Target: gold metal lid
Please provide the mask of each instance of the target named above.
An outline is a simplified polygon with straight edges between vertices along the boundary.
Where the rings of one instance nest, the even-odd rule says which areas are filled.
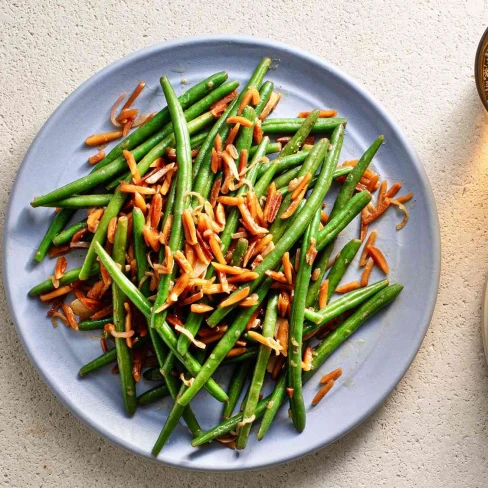
[[[487,111],[488,109],[488,27],[482,37],[478,46],[475,63],[475,76],[478,93]]]

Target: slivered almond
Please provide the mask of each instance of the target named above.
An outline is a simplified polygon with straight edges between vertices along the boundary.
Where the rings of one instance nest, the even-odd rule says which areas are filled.
[[[163,200],[161,195],[158,193],[153,196],[151,203],[150,213],[151,225],[154,229],[158,229],[162,213],[162,208]]]
[[[312,401],[312,405],[315,406],[321,401],[334,385],[334,380],[329,380],[317,393],[314,397]]]
[[[205,304],[192,304],[190,308],[191,312],[199,314],[208,312],[213,310],[214,309],[212,306]]]
[[[90,232],[95,233],[98,227],[98,225],[103,214],[105,209],[103,208],[98,208],[91,212],[87,219],[87,227]]]
[[[225,143],[226,147],[229,144],[233,144],[234,141],[238,133],[240,128],[240,124],[238,123],[234,125],[230,131]]]
[[[85,141],[86,144],[90,146],[98,146],[119,138],[123,136],[123,131],[111,131],[113,132],[101,133],[95,134],[88,137]]]
[[[160,241],[160,237],[158,233],[153,229],[146,225],[144,225],[142,232],[147,245],[151,247],[155,252],[159,251],[161,245]]]
[[[133,193],[138,192],[142,195],[152,195],[156,193],[156,189],[136,185],[125,183],[127,182],[123,181],[120,186],[120,191],[124,193]]]
[[[227,355],[226,354],[226,358],[230,358],[234,357],[239,356],[245,353],[248,350],[244,347],[237,347],[232,349],[231,349]]]
[[[378,233],[379,232],[375,229],[369,234],[368,238],[365,243],[364,246],[360,259],[359,263],[361,267],[365,266],[367,262],[368,256],[368,247],[370,246],[374,246],[375,244]]]
[[[243,300],[249,296],[250,291],[250,287],[245,287],[240,290],[234,293],[229,297],[221,302],[218,306],[220,308],[227,307],[235,304]]]
[[[276,334],[276,338],[282,347],[282,351],[281,352],[283,356],[287,357],[287,352],[289,333],[289,323],[287,319],[282,318],[278,320],[278,325]]]
[[[147,207],[146,202],[144,198],[140,193],[136,191],[134,194],[133,201],[134,206],[138,208],[143,212],[144,216],[146,216],[147,212]]]
[[[191,277],[193,274],[193,267],[182,252],[178,250],[173,255],[174,259],[180,267],[181,271],[187,274]]]
[[[318,299],[319,309],[322,309],[326,307],[328,299],[329,280],[324,280],[321,285]]]
[[[249,210],[245,204],[239,204],[238,207],[240,211],[242,217],[242,221],[247,230],[249,230],[253,235],[264,234],[268,233],[269,231],[263,227],[259,226],[252,216]]]
[[[387,261],[385,257],[381,251],[376,247],[370,245],[369,247],[368,245],[368,253],[381,270],[386,274],[390,273],[389,272],[389,266]]]
[[[306,253],[306,260],[307,264],[312,265],[318,253],[318,251],[316,248],[316,239],[312,237],[310,244],[310,245]]]
[[[239,124],[244,127],[250,128],[253,126],[253,122],[244,117],[240,116],[230,116],[226,121],[227,124]]]
[[[282,95],[281,94],[276,92],[272,92],[268,101],[262,111],[259,117],[260,121],[264,121],[274,109],[280,100]]]
[[[300,180],[299,184],[296,187],[293,191],[291,198],[293,200],[297,199],[302,192],[307,189],[308,185],[312,178],[312,174],[308,171]]]
[[[99,151],[98,153],[88,158],[88,160],[89,164],[94,165],[98,163],[104,159],[106,154],[105,153],[104,151]]]
[[[219,196],[217,200],[218,202],[228,206],[237,206],[245,203],[245,198],[241,196],[234,197],[228,196]]]
[[[162,178],[169,173],[167,172],[173,171],[175,168],[175,163],[171,163],[158,170],[154,173],[148,177],[144,179],[145,183],[152,185],[158,183],[161,178]]]
[[[249,87],[242,99],[238,108],[237,114],[240,116],[246,106],[250,103],[256,90],[257,89],[253,87]]]
[[[278,299],[278,313],[280,317],[285,318],[289,310],[290,304],[291,303],[290,298],[287,292],[281,290]]]
[[[336,117],[337,115],[337,111],[335,110],[320,110],[319,113],[319,118],[325,118]],[[310,114],[312,112],[300,112],[298,115],[299,118],[307,118]]]
[[[187,337],[195,346],[201,349],[205,349],[206,345],[200,341],[196,340],[192,333],[179,325],[175,325],[175,330],[176,330]]]
[[[313,355],[313,349],[309,346],[307,346],[303,354],[303,358],[302,362],[301,367],[303,371],[309,371],[312,369]]]
[[[288,281],[283,272],[279,271],[268,270],[264,273],[274,280],[279,282],[281,283],[288,284]]]
[[[226,264],[216,263],[218,262],[212,262],[213,267],[218,270],[225,273],[234,275],[238,275],[247,271],[246,269],[235,266],[231,266]]]
[[[240,283],[254,280],[255,279],[259,276],[258,273],[251,271],[244,270],[243,272],[230,278],[228,278],[228,283]]]
[[[182,217],[183,228],[186,240],[189,244],[193,245],[197,243],[196,230],[190,210],[188,208],[183,212]]]
[[[216,173],[221,169],[222,157],[221,153],[217,152],[214,147],[213,149],[212,147],[211,156],[211,169],[214,174]]]
[[[129,151],[127,150],[123,150],[123,155],[126,161],[132,176],[133,181],[135,184],[139,184],[141,180],[141,176],[137,166],[137,164],[133,154]]]
[[[256,119],[255,122],[253,132],[253,136],[256,143],[256,144],[260,144],[263,138],[264,134],[263,135],[262,123],[260,119]]]
[[[349,283],[348,283],[336,288],[336,292],[339,293],[346,293],[353,290],[357,289],[361,287],[361,285],[359,281],[354,281]]]
[[[67,294],[71,292],[72,288],[70,285],[68,285],[60,287],[53,291],[48,293],[42,294],[39,297],[41,301],[46,302],[47,302],[53,299]]]
[[[293,284],[293,268],[292,264],[290,260],[289,252],[285,252],[282,258],[283,270],[283,272],[286,279],[286,280],[289,284]]]
[[[259,302],[258,303],[259,298],[257,294],[253,293],[239,303],[239,306],[242,307],[250,307],[258,304]]]
[[[319,382],[321,384],[325,384],[331,380],[336,381],[342,374],[342,368],[338,368],[328,373],[323,376],[322,377]]]
[[[280,342],[276,340],[271,337],[265,337],[261,334],[251,330],[248,333],[251,338],[258,342],[275,351],[276,355],[280,354],[283,350],[283,346]]]
[[[166,244],[168,244],[172,226],[173,222],[173,215],[169,215],[166,220],[165,224],[164,224],[160,238],[161,245],[162,244],[168,245]]]

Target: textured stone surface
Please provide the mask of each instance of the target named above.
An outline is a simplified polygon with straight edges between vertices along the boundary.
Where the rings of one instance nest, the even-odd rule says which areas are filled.
[[[48,116],[71,91],[100,68],[130,52],[165,39],[207,33],[230,33],[272,37],[318,54],[352,74],[378,98],[403,128],[425,165],[436,196],[442,231],[443,254],[441,287],[432,324],[417,358],[390,398],[369,420],[334,445],[302,460],[268,470],[242,474],[199,474],[168,468],[140,458],[112,446],[72,417],[44,385],[23,351],[10,319],[3,291],[0,297],[0,486],[19,487],[58,486],[263,486],[361,487],[380,486],[410,487],[415,486],[484,487],[488,478],[488,378],[479,331],[482,290],[488,268],[487,224],[488,152],[488,119],[479,102],[473,76],[474,53],[488,14],[488,0],[339,0],[326,4],[318,0],[253,2],[193,1],[152,2],[0,1],[0,119],[2,166],[0,192],[1,221],[2,225],[10,188],[25,151]]]

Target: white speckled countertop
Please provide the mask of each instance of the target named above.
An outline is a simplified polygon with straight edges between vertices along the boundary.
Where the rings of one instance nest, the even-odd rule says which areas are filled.
[[[153,43],[181,36],[222,33],[268,36],[316,53],[350,73],[383,103],[407,134],[423,161],[435,193],[441,225],[443,251],[441,284],[434,318],[420,352],[404,378],[382,407],[358,428],[332,446],[296,462],[266,470],[241,474],[200,474],[170,468],[139,458],[111,445],[76,420],[51,393],[28,360],[16,336],[2,291],[0,295],[0,486],[16,487],[169,486],[234,486],[373,487],[487,487],[488,472],[488,378],[479,331],[482,291],[488,268],[488,118],[479,102],[473,75],[474,54],[488,18],[488,0],[338,0],[328,3],[317,0],[228,3],[222,1],[122,2],[121,1],[0,1],[0,120],[2,165],[0,192],[1,222],[15,174],[31,141],[49,115],[70,92],[99,69],[126,54]]]

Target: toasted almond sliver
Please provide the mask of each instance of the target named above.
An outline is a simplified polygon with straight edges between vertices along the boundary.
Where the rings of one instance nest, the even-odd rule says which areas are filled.
[[[213,310],[215,309],[211,306],[206,304],[202,304],[194,303],[196,304],[192,304],[190,308],[191,312],[199,314],[201,313],[205,313]]]
[[[322,283],[320,288],[318,301],[319,305],[319,309],[322,309],[326,307],[328,299],[328,292],[329,280],[324,280]]]
[[[329,380],[317,393],[313,399],[312,401],[312,405],[314,406],[318,404],[321,401],[334,385],[334,380]]]
[[[336,381],[342,374],[342,368],[338,368],[326,374],[321,378],[319,383],[321,384],[325,384],[329,381],[332,380]]]
[[[221,302],[218,306],[221,308],[233,305],[243,300],[249,296],[250,291],[250,287],[245,287],[240,290],[234,293],[228,298]]]
[[[206,345],[200,341],[196,340],[191,332],[184,328],[179,325],[175,325],[175,330],[183,334],[197,347],[201,349],[205,349]]]
[[[247,271],[246,269],[235,266],[231,266],[226,264],[216,263],[218,262],[212,262],[213,267],[221,272],[233,275],[238,275]]]
[[[123,181],[120,186],[120,191],[126,193],[131,193],[138,192],[142,195],[152,195],[156,193],[156,189],[135,185],[129,184]]]

